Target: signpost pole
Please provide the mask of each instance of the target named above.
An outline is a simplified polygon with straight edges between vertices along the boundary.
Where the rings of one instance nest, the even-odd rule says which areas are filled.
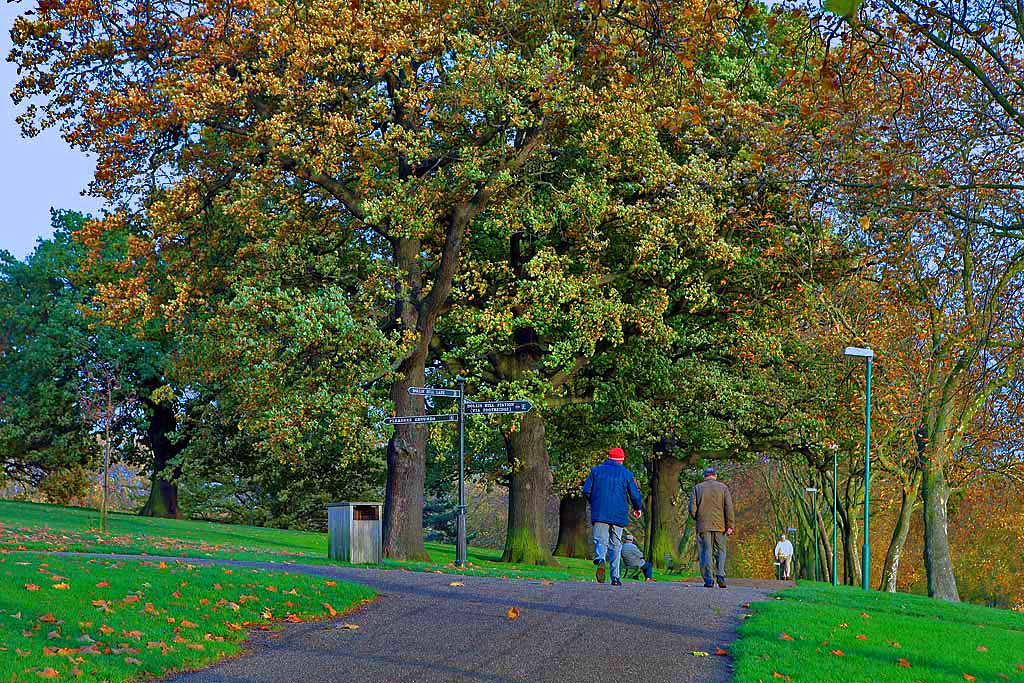
[[[459,495],[457,525],[457,536],[455,564],[459,567],[465,566],[467,555],[466,518],[465,482],[465,445],[464,441],[465,423],[465,380],[459,378],[457,382],[459,394],[458,422],[459,434]]]

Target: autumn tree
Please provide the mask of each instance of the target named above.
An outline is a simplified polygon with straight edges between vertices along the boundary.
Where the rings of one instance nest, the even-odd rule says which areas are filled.
[[[14,95],[19,102],[38,97],[42,106],[29,105],[21,119],[26,134],[57,125],[70,143],[99,156],[93,191],[123,210],[84,231],[87,242],[128,220],[140,197],[147,212],[147,232],[134,242],[128,262],[135,277],[115,298],[169,321],[204,304],[211,272],[188,268],[187,260],[206,265],[225,247],[219,240],[200,240],[194,228],[204,214],[224,213],[244,226],[270,219],[282,203],[296,216],[314,212],[324,218],[307,229],[328,230],[346,244],[361,243],[365,255],[380,262],[380,282],[391,291],[390,313],[377,322],[382,333],[401,344],[402,352],[392,363],[390,399],[397,413],[421,414],[423,402],[408,395],[407,387],[422,384],[435,324],[446,304],[469,227],[546,159],[580,104],[599,109],[610,96],[606,75],[614,64],[606,53],[600,5],[522,1],[509,3],[469,2],[431,4],[338,2],[319,6],[268,6],[246,3],[159,4],[138,12],[131,1],[103,7],[49,3],[15,22],[13,58],[24,70]],[[402,426],[389,439],[384,551],[391,557],[422,558],[422,508],[425,436],[418,428]],[[172,287],[156,292],[149,285],[155,260],[171,260],[179,253]],[[310,233],[296,223],[293,238],[302,241]],[[625,10],[642,15],[647,3],[637,2]],[[278,199],[269,207],[259,200],[267,193]]]

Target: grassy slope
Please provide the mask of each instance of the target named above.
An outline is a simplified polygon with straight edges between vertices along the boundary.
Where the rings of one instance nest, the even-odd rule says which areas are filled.
[[[118,683],[140,679],[170,671],[198,667],[238,653],[249,627],[268,628],[272,620],[304,621],[327,618],[373,596],[370,589],[358,585],[281,572],[192,566],[178,563],[129,562],[103,559],[65,558],[42,555],[0,555],[0,682],[70,680]]]
[[[804,584],[781,594],[779,599],[751,606],[754,616],[740,626],[740,639],[733,647],[737,683],[804,681],[816,683],[888,683],[990,681],[1024,681],[1024,614],[969,605],[942,603],[918,595],[869,593],[846,587],[833,588],[822,584]]]
[[[0,500],[0,548],[57,549],[136,554],[145,553],[181,556],[212,557],[228,552],[237,559],[259,559],[278,560],[322,558],[326,551],[326,536],[322,534],[159,518],[144,518],[133,515],[113,513],[109,515],[108,533],[102,537],[98,532],[99,516],[96,510]]]
[[[109,533],[102,537],[97,531],[98,513],[94,510],[8,501],[0,501],[0,549],[60,550],[131,554],[154,554],[185,557],[200,557],[328,564],[326,534],[182,520],[147,518],[123,514],[110,514]],[[428,542],[427,550],[432,562],[399,562],[384,560],[384,568],[478,575],[555,580],[592,579],[594,567],[588,560],[559,557],[560,567],[541,567],[500,563],[501,551],[471,547],[468,552],[469,567],[461,569],[454,568],[454,546]],[[669,577],[656,572],[655,578],[679,580],[678,576]]]

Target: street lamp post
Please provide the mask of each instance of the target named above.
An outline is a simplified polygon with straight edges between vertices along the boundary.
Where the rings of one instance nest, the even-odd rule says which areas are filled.
[[[874,352],[871,348],[847,347],[843,353],[847,356],[864,358],[866,362],[866,393],[865,416],[866,423],[865,440],[865,490],[864,513],[864,536],[862,556],[862,589],[870,591],[870,544],[869,540],[870,532],[870,468],[871,420],[872,371]]]
[[[819,490],[814,487],[806,487],[805,492],[810,493],[812,497],[812,523],[814,527],[814,580],[819,581],[819,552],[818,554],[819,541],[817,519],[816,496]]]
[[[832,448],[833,454],[833,478],[832,482],[833,494],[833,524],[832,547],[832,565],[831,582],[833,586],[837,586],[837,561],[838,555],[837,532],[837,509],[838,469],[837,464],[838,444],[834,444]]]

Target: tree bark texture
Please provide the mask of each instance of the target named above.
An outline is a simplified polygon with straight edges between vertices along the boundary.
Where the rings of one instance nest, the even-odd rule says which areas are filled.
[[[653,475],[651,483],[651,504],[650,509],[648,555],[647,559],[657,567],[662,568],[666,566],[666,554],[670,557],[674,565],[678,563],[679,558],[677,550],[681,536],[680,482],[678,478],[686,465],[686,461],[674,457],[669,453],[655,458],[653,462]]]
[[[921,479],[921,474],[918,469],[913,475],[910,481],[903,486],[901,493],[901,502],[897,519],[884,561],[881,580],[879,590],[893,593],[897,592],[899,566],[904,546],[910,530],[914,509],[917,503]]]
[[[579,496],[565,496],[560,500],[559,511],[559,526],[558,537],[554,554],[558,556],[585,559],[589,557],[593,549],[587,503],[585,499]]]
[[[925,525],[924,538],[925,559],[929,596],[937,599],[958,602],[959,596],[951,558],[948,536],[948,501],[950,494],[950,488],[942,465],[935,463],[930,459],[925,468],[922,486]]]
[[[383,527],[383,554],[388,558],[425,561],[429,559],[424,546],[423,519],[425,472],[426,468],[425,458],[427,431],[426,426],[414,425],[399,425],[389,441],[387,451],[387,477],[386,482]],[[392,386],[391,396],[398,415],[424,415],[423,398],[410,396],[407,390],[409,386],[422,386],[425,380],[423,365],[413,366],[407,369],[403,378]]]
[[[147,429],[147,442],[153,454],[152,475],[150,493],[146,503],[139,513],[141,516],[175,518],[180,518],[180,511],[178,505],[178,491],[176,480],[181,471],[171,464],[181,448],[170,440],[170,436],[177,428],[176,418],[173,407],[165,403],[147,402],[150,413],[149,425]]]
[[[543,419],[537,412],[524,413],[518,428],[506,437],[506,451],[511,470],[509,477],[508,516],[508,527],[502,561],[512,563],[546,565],[557,565],[545,536],[545,513],[552,489],[552,476],[545,441],[545,427]]]

